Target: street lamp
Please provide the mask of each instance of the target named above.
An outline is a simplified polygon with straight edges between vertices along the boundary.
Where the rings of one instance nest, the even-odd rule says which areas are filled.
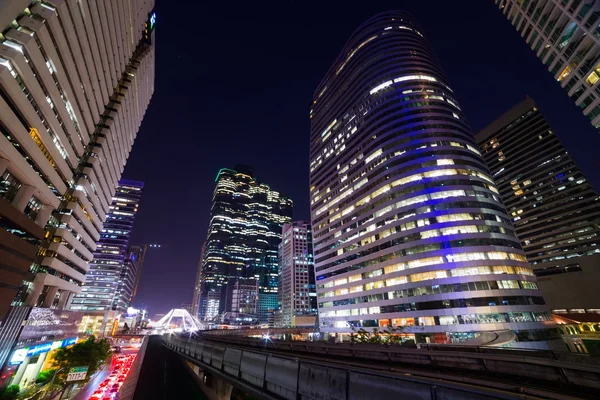
[[[59,372],[65,368],[66,367],[63,367],[55,371],[51,380],[48,386],[48,388],[51,388],[54,381],[58,373]],[[45,394],[44,399],[46,399],[46,395]],[[46,391],[47,393],[47,390]]]

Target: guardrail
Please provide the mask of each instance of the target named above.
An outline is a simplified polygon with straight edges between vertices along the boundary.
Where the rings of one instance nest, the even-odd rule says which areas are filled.
[[[401,373],[371,369],[367,366],[351,365],[332,362],[326,358],[322,360],[304,358],[300,355],[268,354],[275,347],[288,346],[288,350],[313,355],[344,356],[372,360],[385,360],[450,367],[454,369],[477,370],[482,366],[489,373],[515,374],[515,362],[522,365],[517,374],[521,375],[521,369],[529,369],[528,375],[539,379],[545,377],[550,367],[552,378],[562,382],[574,383],[570,376],[555,370],[556,366],[546,365],[557,360],[535,359],[532,363],[519,357],[508,360],[500,356],[476,353],[433,352],[425,350],[396,351],[390,348],[371,351],[373,346],[354,345],[351,349],[317,343],[307,343],[301,344],[297,342],[265,344],[259,347],[246,343],[250,348],[239,347],[232,343],[184,338],[173,335],[163,335],[163,344],[182,355],[197,365],[234,385],[240,382],[269,397],[290,399],[305,398],[325,398],[333,400],[396,398],[442,399],[532,399],[537,398],[564,399],[587,398],[567,396],[552,390],[524,387],[517,378],[512,382],[488,382],[465,375],[442,381],[440,373],[434,379],[413,374]],[[599,386],[600,369],[588,370],[584,369],[586,375],[574,380],[589,383],[588,387]],[[582,369],[576,369],[581,376]]]
[[[258,348],[262,351],[275,350],[312,355],[343,357],[356,360],[387,361],[407,365],[442,367],[488,372],[492,374],[511,375],[521,379],[526,378],[570,384],[583,387],[600,388],[600,357],[596,357],[571,353],[490,347],[479,347],[423,345],[419,348],[377,344],[333,343],[269,340],[244,337],[222,337],[210,336],[209,341],[246,347]]]

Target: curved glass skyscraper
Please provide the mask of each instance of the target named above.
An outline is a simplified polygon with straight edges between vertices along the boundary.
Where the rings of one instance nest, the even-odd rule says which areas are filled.
[[[389,12],[372,17],[354,33],[316,91],[310,115],[312,124],[310,165],[311,205],[320,326],[324,332],[349,332],[353,329],[405,326],[404,333],[418,342],[450,342],[470,338],[483,331],[511,330],[516,333],[521,346],[549,339],[555,334],[551,318],[523,252],[462,112],[433,52],[413,18],[403,12]]]

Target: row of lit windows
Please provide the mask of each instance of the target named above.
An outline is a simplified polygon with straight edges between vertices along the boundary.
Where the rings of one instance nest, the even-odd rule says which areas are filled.
[[[501,281],[483,281],[467,282],[448,284],[439,284],[403,289],[380,293],[335,300],[319,303],[319,307],[323,308],[375,302],[396,299],[411,298],[417,296],[434,295],[450,293],[458,293],[470,291],[501,290],[519,289],[530,290],[538,290],[536,282],[509,280],[503,280]]]
[[[442,325],[465,324],[487,324],[510,323],[543,322],[552,321],[552,317],[550,313],[546,312],[510,312],[508,313],[492,313],[468,314],[449,316],[429,316],[413,318],[399,318],[391,320],[393,326],[431,326]],[[336,321],[330,318],[320,318],[320,323],[321,327],[341,328],[358,327],[378,327],[379,325],[377,320]]]
[[[378,269],[344,278],[333,280],[319,286],[319,288],[330,287],[325,285],[336,286],[362,279],[366,279],[403,270],[453,262],[462,262],[486,260],[509,260],[527,262],[526,257],[520,254],[503,252],[471,252],[465,253],[448,254],[444,257],[440,256],[428,257],[394,264]],[[514,267],[516,273],[528,275],[531,275],[531,271],[521,267]],[[370,263],[365,263],[364,267],[380,262],[372,259]],[[336,272],[342,273],[352,270],[347,267]],[[322,279],[327,275],[322,275],[317,278]]]
[[[339,289],[334,292],[323,292],[319,293],[319,297],[324,297],[335,296],[343,294],[395,285],[434,279],[441,279],[451,277],[471,276],[495,274],[516,274],[532,276],[534,275],[531,269],[517,266],[479,266],[475,267],[466,267],[447,270],[441,270],[431,271],[403,276],[394,277],[389,279],[343,289]],[[352,276],[330,281],[317,287],[321,289],[339,286],[365,279],[369,279],[363,274],[357,274]],[[406,264],[401,263],[384,268],[384,274],[390,274],[404,269]]]

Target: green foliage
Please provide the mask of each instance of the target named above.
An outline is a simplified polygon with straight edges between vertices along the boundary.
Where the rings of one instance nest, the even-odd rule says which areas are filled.
[[[39,373],[36,379],[35,383],[45,383],[51,380],[56,370],[57,369],[51,369],[49,370],[43,371]]]
[[[54,357],[55,367],[61,369],[56,378],[56,382],[65,382],[68,372],[70,368],[88,366],[87,379],[97,370],[111,354],[111,350],[109,342],[105,339],[97,340],[94,336],[90,336],[87,340],[78,343],[68,348],[64,348],[58,349]]]
[[[19,392],[20,392],[20,388],[19,385],[10,385],[2,390],[0,393],[0,399],[5,400],[12,400],[16,399]]]

